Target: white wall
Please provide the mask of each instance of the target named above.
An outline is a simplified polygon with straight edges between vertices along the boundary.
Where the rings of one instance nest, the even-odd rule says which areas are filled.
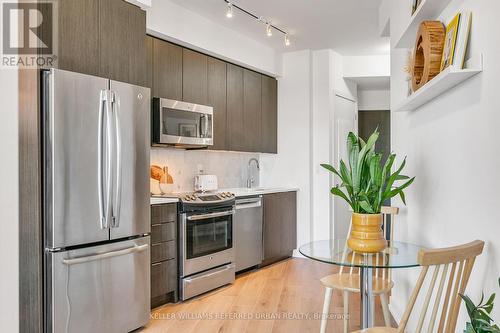
[[[18,227],[19,223],[18,208],[18,111],[17,70],[0,68],[0,99],[2,103],[0,115],[0,156],[2,156],[2,163],[0,163],[0,215],[0,235],[2,235],[0,245],[0,261],[4,267],[0,276],[0,332],[17,332],[19,316],[18,281],[18,262],[19,258],[18,249]]]
[[[223,26],[167,0],[152,0],[152,6],[147,11],[147,33],[220,58],[273,76],[279,76],[281,72],[281,56],[271,48],[235,31]]]
[[[484,240],[487,244],[483,253],[476,262],[466,293],[478,302],[482,289],[487,295],[498,290],[497,279],[500,275],[500,211],[498,210],[500,199],[498,170],[500,170],[500,156],[498,152],[500,113],[498,101],[498,85],[500,74],[500,65],[496,58],[500,51],[500,44],[493,41],[498,41],[500,2],[488,0],[451,1],[443,19],[449,20],[459,9],[470,9],[473,13],[470,50],[472,54],[484,52],[484,71],[417,110],[409,113],[392,113],[392,149],[401,156],[408,155],[406,174],[416,176],[415,182],[407,192],[408,207],[402,210],[395,229],[397,239],[421,244],[428,247],[444,247],[479,239]],[[390,308],[396,318],[400,318],[419,271],[419,269],[406,270],[394,270],[395,286]],[[406,50],[393,50],[391,52],[391,105],[395,105],[404,98],[406,93],[405,74],[402,69],[406,61]],[[410,1],[391,1],[391,46],[395,43],[394,36],[399,36],[409,17]],[[462,305],[456,332],[462,331],[467,315]],[[497,301],[493,313],[493,318],[500,322],[500,302]],[[413,331],[415,322],[413,317],[409,331]]]
[[[345,81],[342,76],[342,56],[331,50],[321,50],[313,51],[306,50],[283,54],[283,74],[278,83],[278,155],[261,154],[261,186],[294,186],[300,189],[298,199],[298,213],[297,242],[298,246],[313,240],[326,239],[333,236],[333,227],[330,216],[332,216],[330,188],[331,184],[330,174],[319,165],[323,163],[332,163],[333,142],[334,134],[331,128],[331,121],[334,115],[334,96],[337,91],[356,100],[356,83]]]
[[[331,142],[332,138],[330,130],[334,109],[333,103],[334,83],[334,55],[332,50],[319,50],[312,53],[313,64],[312,89],[313,93],[312,98],[312,107],[311,148],[312,194],[311,218],[314,222],[313,239],[326,239],[333,233],[330,221],[331,216],[330,205],[330,173],[320,166],[321,163],[331,163]]]
[[[298,246],[311,241],[312,227],[310,211],[311,203],[310,154],[311,96],[311,54],[309,50],[294,52],[283,54],[283,74],[278,83],[278,154],[261,154],[261,185],[266,187],[285,186],[300,188],[297,194],[297,238]]]
[[[358,90],[358,110],[390,110],[390,90],[389,89],[385,90]]]
[[[347,56],[343,57],[343,77],[386,77],[390,76],[390,55],[371,55],[367,56]]]

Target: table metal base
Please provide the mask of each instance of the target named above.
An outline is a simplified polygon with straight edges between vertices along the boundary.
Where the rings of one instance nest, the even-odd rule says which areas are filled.
[[[373,296],[372,290],[373,278],[373,269],[368,267],[361,267],[360,270],[360,306],[361,312],[360,310],[361,319],[360,321],[361,325],[361,329],[369,328],[373,326],[373,320],[372,316],[373,310],[373,302],[372,304]]]

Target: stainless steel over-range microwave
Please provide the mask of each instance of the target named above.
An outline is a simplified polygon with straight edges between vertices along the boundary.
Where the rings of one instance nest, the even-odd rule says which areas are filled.
[[[153,144],[163,144],[186,148],[208,146],[213,145],[213,108],[209,106],[168,99],[158,98],[153,98],[152,121],[152,140]]]

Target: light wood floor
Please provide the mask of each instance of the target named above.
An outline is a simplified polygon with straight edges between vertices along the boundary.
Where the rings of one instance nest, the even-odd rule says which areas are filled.
[[[237,278],[234,284],[214,291],[186,302],[166,305],[153,310],[149,324],[140,332],[171,332],[188,333],[201,332],[205,333],[218,332],[252,333],[281,332],[292,333],[319,332],[320,320],[315,318],[321,314],[324,294],[324,289],[319,281],[321,277],[336,272],[336,267],[307,259],[292,258],[259,270],[243,274]],[[341,294],[335,291],[329,313],[340,316],[329,321],[328,332],[342,332],[343,325],[342,318],[343,311]],[[351,294],[350,305],[350,330],[359,329],[359,294]],[[377,299],[375,324],[383,326],[383,319],[380,304]]]

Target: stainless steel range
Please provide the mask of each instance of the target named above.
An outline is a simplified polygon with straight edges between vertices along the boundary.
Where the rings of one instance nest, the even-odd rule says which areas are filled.
[[[232,193],[224,192],[222,193],[205,193],[201,194],[193,193],[179,196],[180,204],[180,259],[179,263],[180,281],[180,299],[185,300],[229,283],[234,282],[235,277],[233,216],[235,212],[235,199]]]

